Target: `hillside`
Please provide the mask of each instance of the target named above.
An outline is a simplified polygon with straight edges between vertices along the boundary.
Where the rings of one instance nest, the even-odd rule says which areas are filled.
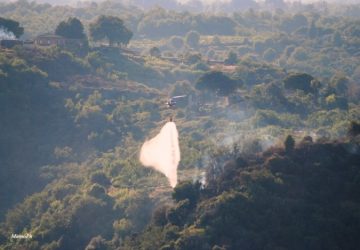
[[[220,149],[213,155],[206,172],[207,184],[188,181],[179,184],[172,193],[174,203],[166,201],[156,205],[154,197],[150,197],[140,190],[145,180],[139,177],[150,171],[139,168],[132,169],[134,163],[114,161],[118,152],[105,154],[84,164],[73,164],[47,167],[42,169],[42,175],[52,180],[43,191],[25,200],[26,201],[8,214],[2,229],[3,240],[7,231],[30,227],[35,236],[30,244],[17,242],[16,247],[24,246],[28,249],[48,248],[53,249],[84,248],[88,243],[88,248],[103,249],[236,249],[240,247],[246,249],[307,249],[321,249],[326,248],[355,249],[359,242],[357,235],[360,226],[358,188],[359,190],[359,164],[360,160],[359,141],[314,143],[307,138],[290,151],[286,151],[282,148],[272,148],[262,154],[243,156],[236,148],[228,149]],[[109,171],[107,176],[117,175],[122,177],[115,182],[111,180],[98,170],[100,163]],[[4,249],[11,249],[14,243],[7,243]],[[156,207],[154,214],[150,212]]]
[[[76,6],[55,6],[24,1],[0,3],[0,249],[52,250],[59,249],[214,249],[358,249],[360,225],[359,189],[360,181],[360,53],[360,42],[358,5],[287,4],[275,9],[264,3],[257,9],[223,8],[223,12],[213,9],[203,12],[164,8],[132,7],[114,0],[97,3],[80,3]],[[177,169],[177,186],[172,189],[164,173],[142,166],[138,157],[143,144],[154,137],[172,121],[171,139],[178,134],[181,159]],[[174,155],[175,139],[149,156],[159,159],[170,158],[166,153]],[[42,45],[37,35],[48,32],[55,33],[63,28],[62,35],[51,35]],[[11,31],[18,40],[6,41],[1,35],[9,35]]]
[[[101,76],[91,75],[89,66],[79,58],[74,58],[72,54],[61,50],[38,51],[29,55],[29,51],[19,51],[3,51],[1,66],[1,107],[0,111],[2,119],[1,128],[1,136],[2,146],[0,151],[2,164],[1,182],[6,184],[1,190],[2,203],[1,210],[5,211],[12,205],[35,191],[40,191],[48,182],[39,177],[39,168],[48,164],[57,164],[70,161],[82,161],[88,157],[100,147],[105,150],[116,145],[121,141],[122,135],[121,127],[129,123],[136,129],[135,121],[129,119],[113,123],[98,105],[103,95],[114,98],[113,102],[105,103],[110,116],[122,102],[135,101],[140,98],[151,98],[158,95],[156,91],[138,83],[124,80],[110,81]],[[126,96],[127,100],[115,100],[122,96]],[[111,136],[117,136],[116,140],[108,141]],[[103,137],[107,137],[107,144],[101,141]],[[112,119],[119,119],[115,114]],[[21,187],[17,183],[22,183]]]
[[[177,186],[172,194],[175,204],[160,207],[154,212],[152,222],[142,234],[125,240],[125,244],[118,249],[356,249],[359,244],[357,233],[360,228],[359,205],[359,165],[360,159],[359,142],[341,142],[313,143],[308,138],[303,142],[298,144],[294,150],[287,152],[281,148],[272,148],[262,154],[245,157],[233,150],[215,156],[207,171],[207,181],[205,185],[199,183],[185,182]]]

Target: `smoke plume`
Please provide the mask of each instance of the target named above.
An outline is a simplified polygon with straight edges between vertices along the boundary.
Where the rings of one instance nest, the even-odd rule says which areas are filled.
[[[151,167],[158,171],[162,173],[167,177],[169,182],[172,187],[175,187],[177,183],[177,170],[178,164],[180,160],[180,153],[178,139],[178,132],[176,126],[174,122],[167,122],[161,130],[160,133],[150,140],[145,142],[141,148],[140,157],[140,162],[146,167]]]
[[[12,32],[8,31],[1,26],[0,27],[0,40],[12,40],[16,39],[15,35]]]

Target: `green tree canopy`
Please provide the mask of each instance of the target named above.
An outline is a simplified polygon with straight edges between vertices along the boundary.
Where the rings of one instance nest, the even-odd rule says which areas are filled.
[[[90,24],[90,35],[94,41],[98,41],[104,39],[109,40],[109,45],[113,45],[114,43],[121,44],[128,44],[133,35],[132,31],[129,30],[125,25],[122,19],[114,16],[109,16],[101,15],[95,22]]]
[[[330,85],[334,90],[335,90],[338,95],[346,95],[348,91],[349,81],[349,80],[345,75],[341,74],[336,74],[331,78]]]
[[[24,28],[20,26],[19,22],[9,19],[7,19],[0,17],[0,29],[2,28],[6,31],[11,32],[14,34],[16,38],[20,37],[24,32]]]
[[[159,48],[157,47],[153,47],[149,50],[149,54],[153,57],[161,57],[161,52]]]
[[[289,153],[293,151],[295,146],[295,141],[291,135],[288,135],[285,140],[284,142],[285,150],[285,151]]]
[[[181,183],[180,183],[174,188],[174,192],[172,194],[173,199],[177,201],[178,202],[182,200],[188,199],[190,203],[191,206],[195,205],[199,197],[200,193],[200,191],[201,183],[197,181],[198,182],[193,183],[190,181],[186,181]]]
[[[80,20],[76,18],[70,17],[68,20],[60,22],[56,28],[55,33],[57,35],[59,35],[67,38],[76,39],[85,39],[86,37],[85,32],[84,34],[84,29],[83,25]]]
[[[284,80],[284,87],[287,89],[293,89],[293,90],[297,89],[302,90],[307,93],[314,91],[311,85],[311,82],[314,78],[312,76],[305,73],[295,73],[287,76]]]
[[[360,122],[352,121],[351,122],[349,127],[348,134],[352,137],[356,137],[354,136],[360,135]]]
[[[302,14],[295,14],[294,16],[290,18],[286,18],[282,21],[281,26],[282,29],[287,32],[290,33],[296,30],[301,27],[306,27],[308,26],[308,22],[307,17]]]
[[[213,91],[220,95],[224,95],[225,96],[230,94],[236,90],[239,86],[239,81],[232,79],[223,73],[218,71],[212,71],[206,73],[199,78],[196,82],[196,88],[200,90],[204,90],[205,89]]]
[[[238,61],[238,57],[236,53],[237,52],[232,51],[231,50],[228,54],[227,58],[225,59],[224,64],[229,65],[235,65]]]
[[[170,44],[173,48],[177,49],[181,49],[183,47],[184,43],[184,41],[182,37],[176,36],[172,36],[170,39]]]
[[[201,62],[202,59],[201,54],[197,53],[186,53],[184,57],[184,59],[186,63],[191,65]]]

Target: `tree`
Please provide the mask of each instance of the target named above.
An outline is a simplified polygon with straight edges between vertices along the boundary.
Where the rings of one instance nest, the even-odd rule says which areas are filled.
[[[189,199],[183,199],[185,200],[180,200],[175,206],[169,209],[168,210],[166,215],[167,219],[170,223],[174,225],[181,226],[185,224],[186,220],[189,215],[192,208],[192,206],[190,203]]]
[[[234,92],[239,86],[239,85],[243,83],[236,80],[230,78],[223,73],[218,71],[212,71],[206,73],[199,78],[196,82],[196,88],[200,90],[206,89],[209,90],[213,91],[220,95],[226,96]]]
[[[346,95],[348,91],[349,81],[349,80],[345,75],[341,74],[336,74],[331,78],[330,85],[336,92],[336,94],[341,95]]]
[[[154,211],[152,215],[152,220],[155,225],[160,226],[164,226],[166,225],[168,221],[167,220],[166,215],[168,208],[167,206],[163,205],[164,206],[157,207]]]
[[[186,42],[190,47],[195,48],[199,45],[200,38],[200,34],[198,32],[194,31],[191,31],[187,33],[185,38]]]
[[[109,42],[109,44],[111,47],[114,43],[127,45],[134,34],[125,26],[123,20],[117,17],[111,16],[107,16],[101,15],[94,23],[90,24],[90,35],[94,41],[98,41],[106,38]]]
[[[215,57],[216,53],[213,49],[209,49],[207,52],[207,56],[206,54],[207,58],[212,59]],[[360,69],[360,67],[358,68]],[[360,72],[360,70],[358,71]]]
[[[57,35],[62,36],[66,38],[75,39],[86,39],[86,36],[84,32],[84,28],[83,25],[80,20],[76,18],[70,17],[68,20],[60,22],[56,28],[55,33]]]
[[[183,38],[182,38],[178,36],[173,36],[172,38],[171,36],[170,42],[171,46],[175,49],[181,49],[183,47],[184,43],[184,42]]]
[[[201,62],[202,58],[201,54],[197,53],[186,53],[184,56],[184,60],[187,64],[191,65]]]
[[[188,81],[188,80],[185,80],[181,81],[176,81],[175,84],[173,84],[170,90],[170,94],[171,96],[184,95],[182,94],[187,93],[190,95],[195,93],[195,89],[191,82]]]
[[[321,88],[322,84],[321,83],[318,79],[314,79],[311,81],[311,85],[312,91],[314,95],[314,101],[317,103],[318,102],[319,92]]]
[[[191,206],[195,205],[200,195],[200,191],[201,183],[198,181],[194,183],[193,184],[190,180],[185,182],[180,183],[174,188],[174,192],[172,194],[172,198],[178,202],[182,200],[188,199]]]
[[[287,32],[290,33],[294,31],[303,26],[306,27],[308,26],[308,21],[306,17],[302,14],[296,14],[291,18],[286,18],[282,21],[281,26],[282,29]]]
[[[212,40],[212,44],[217,46],[221,46],[222,44],[222,43],[219,37],[217,36],[213,36]]]
[[[294,89],[292,90],[298,89],[302,90],[307,93],[311,92],[313,91],[311,83],[314,78],[312,76],[305,73],[294,73],[296,74],[291,74],[284,79],[284,87],[287,89]]]
[[[152,47],[149,51],[150,56],[155,57],[159,57],[157,58],[161,57],[161,52],[159,48],[157,47]]]
[[[229,65],[233,65],[237,63],[238,62],[238,58],[237,54],[233,51],[231,51],[228,53],[228,57],[225,59],[224,64]]]
[[[90,177],[90,179],[92,183],[96,183],[103,186],[107,187],[111,185],[111,182],[105,174],[106,173],[100,172],[97,172],[93,173]]]
[[[7,19],[0,17],[0,28],[4,29],[5,31],[13,33],[16,38],[19,38],[24,32],[24,28],[20,26],[19,22],[9,19]]]
[[[352,121],[351,121],[348,132],[349,136],[353,137],[357,137],[355,136],[360,135],[360,122]]]
[[[285,140],[284,142],[285,150],[288,153],[292,152],[294,149],[295,145],[295,141],[291,135],[288,135]]]
[[[99,198],[103,197],[106,193],[106,191],[104,187],[96,183],[92,185],[89,191],[89,194],[95,197]]]

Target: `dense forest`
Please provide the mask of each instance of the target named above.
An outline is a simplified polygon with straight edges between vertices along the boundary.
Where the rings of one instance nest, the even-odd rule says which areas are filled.
[[[0,5],[0,249],[214,249],[359,249],[360,223],[360,4],[345,5],[326,3],[304,4],[270,0],[261,3],[250,0],[207,6],[196,0],[185,5],[174,1],[123,1],[86,2],[60,6],[21,0]],[[181,155],[177,186],[173,189],[162,174],[150,168],[144,168],[138,159],[141,145],[156,134],[169,119],[175,122],[178,130]],[[184,96],[173,108],[165,104],[173,96]],[[41,44],[41,36],[50,36],[48,45]],[[50,39],[59,39],[59,44],[50,45]]]

